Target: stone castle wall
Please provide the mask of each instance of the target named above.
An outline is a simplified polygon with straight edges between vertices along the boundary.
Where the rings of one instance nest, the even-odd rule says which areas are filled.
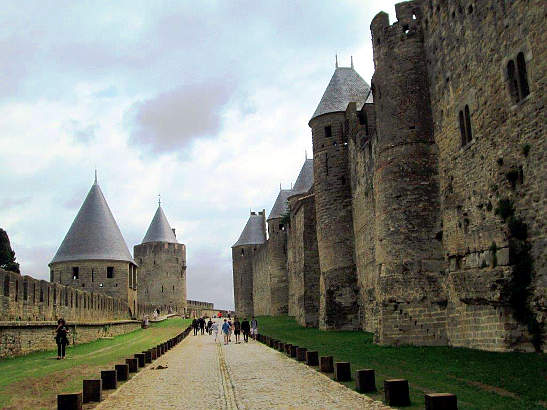
[[[234,298],[236,315],[241,316],[252,316],[254,308],[253,302],[254,298],[253,291],[253,259],[257,251],[258,245],[243,245],[232,248]]]
[[[363,329],[374,333],[376,341],[383,344],[448,345],[501,351],[545,349],[546,284],[545,187],[545,71],[547,35],[543,29],[544,7],[539,0],[510,2],[487,0],[480,2],[409,1],[396,5],[397,22],[390,23],[387,13],[379,13],[371,23],[375,70],[371,85],[374,101],[358,108],[350,102],[345,112],[327,113],[311,120],[314,155],[314,191],[307,203],[289,200],[291,224],[287,231],[288,312],[302,324],[330,328]],[[308,276],[307,260],[312,260],[316,242],[320,275],[318,292],[314,275]],[[267,294],[268,277],[256,276],[253,288]],[[260,259],[261,267],[269,263],[266,253]]]
[[[186,249],[185,244],[157,242],[152,242],[134,246],[134,257],[139,266],[138,289],[139,303],[151,307],[152,309],[159,308],[163,311],[173,310],[183,314],[186,307]]]
[[[0,284],[1,288],[0,299],[0,316],[3,321],[55,321],[59,318],[63,318],[68,321],[96,321],[130,319],[131,313],[126,300],[112,297],[99,293],[85,291],[72,287],[36,279],[0,269]]]

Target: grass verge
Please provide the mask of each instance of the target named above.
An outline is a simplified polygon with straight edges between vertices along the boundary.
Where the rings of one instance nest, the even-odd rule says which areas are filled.
[[[147,329],[139,329],[132,332],[109,339],[103,339],[88,343],[67,347],[67,359],[58,361],[56,357],[56,351],[35,352],[25,356],[0,360],[0,409],[55,408],[57,394],[64,392],[70,392],[81,391],[83,378],[100,378],[100,370],[112,369],[115,364],[125,363],[125,359],[165,341],[179,333],[190,324],[190,320],[178,318],[172,318],[162,322],[154,323]]]
[[[372,334],[364,332],[334,331],[322,331],[318,329],[301,327],[292,317],[258,317],[259,329],[261,333],[292,344],[318,351],[320,355],[332,355],[335,361],[350,361],[353,375],[357,369],[371,368],[375,369],[378,392],[369,396],[377,400],[384,400],[383,381],[387,378],[405,378],[409,380],[412,409],[424,408],[424,393],[435,392],[448,392],[457,394],[459,409],[545,409],[547,405],[547,361],[544,354],[530,353],[508,353],[488,352],[463,348],[402,346],[398,347],[380,346],[372,343]],[[354,389],[354,381],[345,385]]]

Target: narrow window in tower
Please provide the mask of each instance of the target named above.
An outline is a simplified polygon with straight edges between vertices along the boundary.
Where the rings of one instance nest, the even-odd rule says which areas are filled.
[[[515,103],[518,103],[520,99],[519,94],[519,90],[518,81],[516,75],[515,64],[513,60],[510,60],[507,65],[507,76],[508,80],[509,90],[511,97]]]
[[[517,65],[519,81],[520,98],[523,99],[530,94],[527,76],[526,64],[523,51],[517,55]]]
[[[466,143],[467,143],[471,142],[472,138],[473,138],[472,133],[471,123],[469,106],[467,104],[465,107],[465,118],[466,132],[466,136],[467,138]]]
[[[113,278],[114,274],[114,267],[107,267],[107,278]]]
[[[173,288],[172,286],[173,290],[174,293],[175,289],[174,285],[173,284]]]
[[[332,136],[332,127],[330,126],[326,126],[324,130],[325,130],[325,138],[331,138]]]
[[[42,302],[44,301],[44,297],[43,290],[44,289],[40,288],[40,294],[39,301]]]
[[[54,282],[54,271],[52,268],[50,271],[50,282]]]
[[[79,267],[72,267],[72,276],[73,280],[75,280],[79,279]]]
[[[3,293],[4,296],[9,297],[10,287],[10,283],[9,276],[5,276],[4,280]]]
[[[243,257],[244,253],[244,249],[241,249],[241,254]]]
[[[27,301],[26,300],[28,299],[28,283],[25,281],[24,280],[23,287],[23,300]]]
[[[164,292],[164,288],[162,284],[162,294]]]
[[[466,135],[465,126],[464,115],[462,110],[460,110],[459,113],[459,124],[461,136],[461,145],[464,146],[466,145]]]
[[[91,282],[94,282],[94,269],[91,269]]]

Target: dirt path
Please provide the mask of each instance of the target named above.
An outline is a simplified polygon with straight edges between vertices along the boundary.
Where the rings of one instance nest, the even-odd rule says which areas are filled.
[[[215,409],[269,409],[273,408],[324,409],[388,409],[385,405],[353,391],[333,381],[315,370],[280,353],[255,342],[244,344],[232,344],[225,346],[214,342],[211,336],[197,336],[189,335],[182,343],[154,362],[152,366],[143,370],[99,405],[96,409],[141,409],[146,408],[163,409],[172,408]],[[160,365],[168,368],[160,370],[152,369]]]

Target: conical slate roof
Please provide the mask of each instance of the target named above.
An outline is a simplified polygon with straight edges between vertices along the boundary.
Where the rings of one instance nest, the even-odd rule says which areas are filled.
[[[362,107],[369,93],[370,87],[354,69],[353,67],[337,67],[312,117],[312,119],[321,115],[334,112],[344,112],[350,102],[356,102],[358,110]]]
[[[287,198],[293,194],[293,190],[285,190],[281,189],[279,193],[270,213],[268,220],[276,218],[281,218],[288,210],[288,203]]]
[[[312,186],[314,181],[313,166],[313,159],[306,159],[302,167],[293,187],[291,195],[303,194],[308,192]]]
[[[63,241],[51,263],[81,260],[110,260],[134,262],[119,228],[110,210],[99,185],[95,181]]]
[[[153,242],[159,242],[178,243],[175,235],[160,205],[159,205],[155,214],[142,242],[142,243]]]
[[[249,218],[238,240],[232,247],[244,245],[263,244],[266,240],[266,236],[264,216],[263,214],[256,214],[252,213]]]

